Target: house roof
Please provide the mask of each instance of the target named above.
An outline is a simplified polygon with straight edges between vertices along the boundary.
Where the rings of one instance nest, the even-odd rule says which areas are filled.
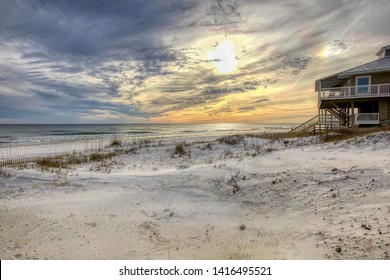
[[[340,86],[343,80],[349,79],[351,76],[360,75],[366,75],[378,73],[383,73],[390,72],[390,56],[385,56],[378,59],[358,66],[338,73],[333,74],[315,81],[315,89],[317,92],[320,87],[325,88],[331,87]],[[390,49],[390,44],[383,47],[375,54],[380,58],[384,51]]]
[[[364,74],[368,74],[386,72],[390,72],[390,57],[384,57],[368,63],[358,66],[342,72],[338,74],[338,79],[346,79],[351,77],[351,76]]]
[[[322,88],[326,88],[338,86],[342,81],[347,79],[355,75],[365,75],[377,73],[381,73],[390,72],[390,57],[385,57],[347,70],[341,72],[330,75],[315,81],[315,91],[318,91],[320,82]]]

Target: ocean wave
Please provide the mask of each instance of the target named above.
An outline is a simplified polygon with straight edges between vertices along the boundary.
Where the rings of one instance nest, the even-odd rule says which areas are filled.
[[[126,134],[152,134],[156,132],[150,131],[128,131],[126,132],[120,132],[119,134],[125,133]]]
[[[107,132],[72,132],[70,133],[62,133],[64,134],[58,133],[53,133],[43,135],[45,136],[74,136],[81,135],[79,136],[88,135],[102,135],[115,134],[117,133]]]
[[[264,129],[279,130],[288,130],[292,128],[293,127],[278,126],[268,126],[264,127]]]
[[[287,125],[261,124],[256,125],[240,124],[182,124],[178,125],[172,124],[163,124],[159,125],[155,124],[123,124],[118,125],[112,124],[104,124],[102,125],[28,125],[18,126],[8,125],[4,126],[0,125],[0,142],[3,146],[9,143],[17,145],[55,143],[65,142],[99,140],[110,141],[110,138],[116,137],[121,138],[144,137],[170,137],[215,136],[241,133],[260,132],[269,131],[267,132],[285,131],[291,128]]]
[[[208,132],[208,130],[182,130],[184,131],[180,131],[178,132],[187,133],[195,133],[204,132]]]

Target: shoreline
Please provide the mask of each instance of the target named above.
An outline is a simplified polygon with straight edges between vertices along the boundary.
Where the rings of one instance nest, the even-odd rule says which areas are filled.
[[[75,152],[80,153],[87,152],[100,151],[109,148],[110,144],[115,140],[124,143],[128,146],[138,146],[145,142],[159,143],[159,145],[168,145],[183,142],[191,143],[196,142],[202,142],[214,141],[219,138],[227,136],[241,136],[248,137],[250,134],[257,138],[262,138],[271,135],[279,135],[278,138],[288,133],[286,132],[263,132],[251,133],[247,131],[233,133],[235,134],[221,132],[208,135],[191,134],[163,135],[150,135],[134,136],[118,137],[114,135],[110,135],[110,137],[91,139],[75,140],[71,140],[63,142],[33,143],[2,143],[7,145],[0,146],[0,162],[15,159],[33,157],[40,157],[60,155],[64,155]]]
[[[91,146],[98,147],[105,147],[114,139],[119,139],[123,142],[138,142],[144,139],[150,139],[154,141],[181,141],[192,138],[205,139],[212,137],[220,137],[233,134],[244,134],[253,133],[260,134],[270,132],[289,131],[291,124],[239,124],[169,124],[164,125],[148,124],[140,125],[122,124],[100,125],[43,125],[44,128],[39,129],[40,125],[23,125],[17,130],[11,125],[5,129],[0,126],[0,160],[5,160],[15,157],[27,155],[36,150],[34,156],[43,156],[44,153],[67,153],[75,151],[82,151]],[[14,157],[13,150],[20,150]],[[41,149],[47,145],[50,149]]]
[[[42,168],[35,163],[2,167],[0,177],[0,242],[3,246],[0,251],[1,259],[389,259],[390,245],[390,161],[389,132],[381,132],[335,143],[319,143],[318,137],[279,139],[268,139],[247,136],[217,141],[218,137],[202,141],[183,139],[182,152],[177,147],[179,142],[162,143],[152,142],[125,153],[119,153],[110,158],[70,165],[65,168]],[[106,148],[110,150],[132,147],[123,141],[120,147]]]

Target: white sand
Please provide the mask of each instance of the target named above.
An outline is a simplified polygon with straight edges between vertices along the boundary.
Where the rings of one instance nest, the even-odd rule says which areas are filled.
[[[73,165],[69,169],[42,171],[33,164],[22,167],[2,167],[2,174],[10,172],[10,177],[0,176],[0,259],[7,259],[204,259],[390,259],[390,133],[382,133],[338,143],[318,144],[316,137],[273,141],[257,138],[246,138],[244,142],[234,146],[213,142],[210,149],[203,143],[194,142],[185,148],[191,155],[172,157],[173,144],[164,143],[160,146],[137,149],[136,153],[123,154],[107,161]],[[51,149],[31,148],[33,152],[42,149],[38,154],[51,153],[53,149],[61,150],[60,145]],[[28,153],[28,148],[14,148],[16,154]],[[267,148],[278,149],[267,153]]]

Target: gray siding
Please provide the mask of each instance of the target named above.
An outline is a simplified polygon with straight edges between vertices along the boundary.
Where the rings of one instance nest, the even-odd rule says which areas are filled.
[[[371,74],[371,84],[390,84],[390,73],[380,73],[378,74]],[[356,77],[359,76],[368,76],[366,75],[358,75],[356,76],[352,76],[350,79],[350,84],[351,86],[355,86],[356,84]]]

